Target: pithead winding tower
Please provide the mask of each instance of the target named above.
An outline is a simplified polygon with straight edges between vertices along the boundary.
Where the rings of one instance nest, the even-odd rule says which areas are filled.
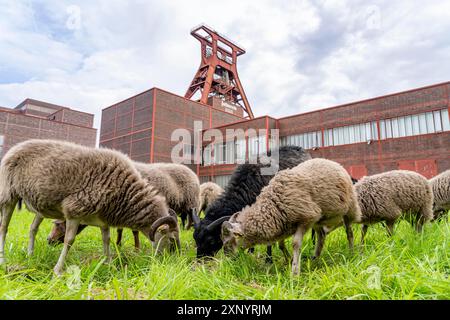
[[[204,25],[201,25],[191,30],[191,35],[201,42],[201,64],[192,81],[185,95],[186,98],[191,99],[198,90],[201,95],[199,101],[202,103],[212,105],[212,98],[219,98],[229,109],[240,108],[245,112],[247,118],[254,118],[254,116],[238,76],[236,64],[237,62],[237,57],[245,53],[245,50],[241,48],[212,29]]]

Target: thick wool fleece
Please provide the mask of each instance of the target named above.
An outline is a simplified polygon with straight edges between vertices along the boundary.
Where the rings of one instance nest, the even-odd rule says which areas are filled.
[[[369,224],[381,221],[393,222],[399,218],[404,213],[409,213],[418,217],[423,217],[423,222],[430,220],[433,216],[432,210],[433,196],[430,185],[425,177],[415,172],[404,170],[395,170],[387,172],[365,177],[355,184],[355,189],[358,196],[358,200],[362,215],[362,224]]]
[[[208,226],[216,220],[225,216],[230,216],[244,208],[245,206],[253,204],[263,188],[269,183],[273,176],[261,174],[261,168],[265,166],[261,163],[255,164],[246,163],[238,166],[233,173],[225,190],[215,201],[208,206],[205,212],[205,217],[197,227],[194,232],[194,238],[196,242],[198,256],[207,255],[213,255],[222,248],[221,231],[220,227],[208,231]],[[311,155],[301,147],[295,146],[284,146],[279,148],[279,170],[292,168],[305,161],[311,159]]]
[[[200,185],[199,209],[198,212],[199,212],[207,208],[209,204],[213,203],[217,197],[221,195],[224,191],[220,186],[215,183],[211,182],[207,182]]]
[[[46,218],[59,219],[78,219],[87,224],[93,219],[109,226],[130,228],[134,230],[141,230],[149,228],[156,219],[169,215],[168,210],[164,197],[158,195],[158,191],[147,183],[141,176],[127,156],[114,150],[89,148],[66,142],[51,140],[29,140],[12,147],[2,160],[0,170],[0,206],[22,199],[32,211],[39,213]]]
[[[434,197],[434,211],[443,210],[450,210],[450,170],[447,170],[436,176],[429,181],[431,185]]]
[[[165,163],[158,163],[148,164],[137,162],[133,162],[136,168],[144,179],[151,185],[155,187],[166,199],[168,206],[176,212],[182,214],[189,214],[192,209],[197,208],[199,204],[200,184],[197,175],[190,169],[186,166],[181,164]]]
[[[335,162],[324,159],[312,159],[305,162],[292,169],[284,170],[278,173],[262,191],[253,205],[245,208],[231,217],[230,223],[236,222],[240,224],[243,235],[243,247],[251,247],[256,244],[271,243],[281,240],[294,234],[300,224],[308,228],[315,226],[324,226],[331,228],[341,224],[344,216],[348,217],[350,222],[357,222],[360,218],[360,212],[350,176],[342,166]]]

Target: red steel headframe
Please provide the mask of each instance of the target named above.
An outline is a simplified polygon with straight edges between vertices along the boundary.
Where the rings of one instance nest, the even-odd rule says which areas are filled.
[[[245,53],[246,51],[212,29],[204,25],[201,25],[191,30],[191,35],[201,42],[201,64],[192,81],[185,95],[186,98],[191,99],[194,94],[200,89],[201,95],[200,102],[206,104],[210,96],[215,95],[236,106],[241,107],[251,120],[254,116],[238,76],[236,64],[237,62],[237,57]]]

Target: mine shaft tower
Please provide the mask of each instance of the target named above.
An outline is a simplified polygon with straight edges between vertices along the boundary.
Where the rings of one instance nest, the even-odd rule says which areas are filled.
[[[186,98],[190,99],[199,91],[201,95],[199,102],[206,104],[212,104],[208,99],[212,97],[220,98],[224,102],[237,108],[242,108],[245,113],[247,118],[254,118],[254,116],[238,76],[236,64],[237,64],[237,57],[245,53],[245,50],[210,28],[205,25],[201,25],[191,30],[191,35],[201,42],[201,63],[185,95]]]

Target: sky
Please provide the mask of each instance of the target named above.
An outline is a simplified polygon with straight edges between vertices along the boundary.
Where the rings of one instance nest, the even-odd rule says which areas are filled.
[[[450,80],[450,1],[299,1],[231,0],[225,1],[69,1],[0,1],[0,107],[14,107],[26,98],[32,98],[66,106],[95,114],[95,127],[100,128],[101,109],[152,87],[158,87],[180,95],[184,94],[200,63],[200,44],[189,34],[192,28],[202,23],[207,24],[245,48],[246,53],[238,58],[239,76],[255,116],[268,115],[280,117],[319,109]]]

